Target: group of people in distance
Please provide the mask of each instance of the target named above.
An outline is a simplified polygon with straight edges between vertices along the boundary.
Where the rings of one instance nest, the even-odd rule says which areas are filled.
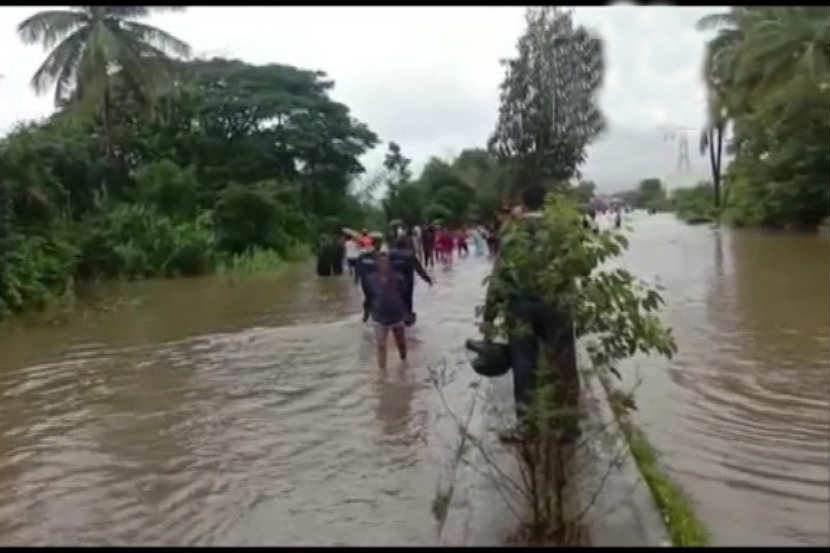
[[[454,251],[457,251],[457,255],[461,258],[469,256],[469,244],[472,242],[477,256],[484,255],[489,234],[486,230],[478,226],[471,228],[464,227],[454,230],[439,225],[431,226],[421,231],[419,227],[413,227],[413,233],[415,237],[420,236],[423,254],[423,262],[425,266],[434,266],[436,261],[446,264],[451,263]]]
[[[492,241],[485,229],[478,227],[452,230],[441,225],[415,226],[406,228],[401,225],[396,227],[385,237],[377,233],[371,235],[366,228],[359,233],[344,232],[342,252],[351,278],[360,285],[364,295],[363,310],[363,321],[367,322],[371,316],[376,333],[378,365],[383,370],[386,366],[388,335],[392,333],[401,360],[405,362],[407,353],[405,337],[405,327],[415,324],[416,316],[413,304],[415,281],[415,274],[431,286],[434,280],[427,272],[426,268],[435,266],[436,258],[439,263],[450,264],[456,251],[460,258],[469,256],[471,242],[477,255],[484,255]],[[342,267],[342,256],[336,263]]]
[[[596,209],[589,209],[587,214],[583,216],[583,227],[597,232],[601,229],[610,228],[611,223],[609,218],[613,218],[613,225],[616,230],[621,228],[623,208],[618,207],[607,209],[600,209],[598,214]]]

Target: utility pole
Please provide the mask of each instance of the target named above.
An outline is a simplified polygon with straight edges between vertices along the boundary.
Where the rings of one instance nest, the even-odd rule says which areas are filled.
[[[689,156],[689,148],[688,133],[697,131],[690,127],[683,127],[671,125],[666,125],[657,128],[663,133],[663,141],[674,141],[676,137],[678,141],[678,153],[677,168],[679,173],[689,174],[691,171],[691,166]]]

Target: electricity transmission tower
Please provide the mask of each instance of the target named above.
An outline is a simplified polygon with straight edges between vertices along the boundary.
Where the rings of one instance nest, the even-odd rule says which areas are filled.
[[[666,125],[658,128],[663,134],[663,141],[671,141],[678,140],[678,159],[677,166],[678,172],[689,174],[691,171],[689,156],[689,148],[688,133],[698,131],[690,127],[683,127],[671,125]]]

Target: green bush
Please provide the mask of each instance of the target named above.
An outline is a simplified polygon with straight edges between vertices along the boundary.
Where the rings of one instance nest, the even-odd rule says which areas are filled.
[[[307,238],[308,224],[299,207],[295,195],[288,185],[284,185],[275,181],[263,181],[249,186],[233,184],[222,192],[214,210],[214,219],[218,249],[234,253],[241,253],[252,247],[272,249],[283,254],[295,240]]]
[[[58,216],[66,218],[82,216],[95,209],[95,195],[100,192],[103,178],[107,176],[109,191],[117,190],[125,181],[108,172],[100,142],[88,123],[78,118],[55,116],[43,123],[20,124],[0,141],[0,173],[13,184],[14,208],[18,224],[25,227],[51,225]]]
[[[220,262],[217,269],[219,275],[234,281],[253,274],[260,273],[277,268],[284,263],[283,259],[276,251],[272,250],[257,248],[251,248],[241,253],[235,254],[226,254]]]
[[[671,207],[675,210],[678,217],[688,222],[693,223],[715,221],[718,217],[718,209],[714,207],[713,191],[713,187],[711,183],[704,181],[691,188],[680,188],[673,191],[671,199]]]
[[[215,253],[215,240],[213,225],[212,213],[204,212],[192,222],[181,223],[175,227],[175,247],[168,257],[163,268],[166,276],[195,276],[207,273],[213,269]]]
[[[9,240],[10,248],[6,253],[3,273],[0,277],[0,300],[3,304],[2,309],[17,311],[29,308],[42,308],[52,299],[63,294],[75,271],[79,253],[77,248],[68,241],[58,237],[27,236]]]
[[[215,250],[211,214],[203,214],[194,221],[187,221],[176,224],[169,217],[159,214],[154,207],[137,204],[119,205],[99,216],[85,233],[81,243],[82,260],[79,268],[80,275],[86,278],[98,276],[114,277],[124,275],[130,278],[140,278],[159,275],[195,275],[207,272],[211,267]]]
[[[160,161],[144,165],[137,170],[135,178],[137,188],[141,199],[156,206],[160,213],[173,217],[193,218],[196,213],[198,184],[194,167],[183,169],[171,161],[165,159]]]
[[[448,221],[453,216],[450,208],[439,203],[431,203],[424,211],[425,220],[431,223],[436,220]]]

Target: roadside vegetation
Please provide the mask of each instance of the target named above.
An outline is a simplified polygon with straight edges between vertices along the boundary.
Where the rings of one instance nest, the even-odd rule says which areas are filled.
[[[700,134],[700,154],[708,158],[712,178],[691,188],[674,190],[663,205],[689,222],[721,221],[733,225],[815,230],[830,213],[830,187],[826,184],[830,170],[830,104],[826,101],[830,90],[830,8],[823,6],[740,6],[701,18],[698,24],[699,31],[716,32],[707,43],[703,67],[703,77],[707,91],[707,124]],[[637,191],[620,194],[628,199],[636,199]],[[633,205],[645,208],[655,205],[634,201]],[[728,165],[722,162],[729,155]]]
[[[612,411],[628,443],[632,455],[659,508],[667,527],[674,546],[681,547],[698,547],[710,545],[709,532],[696,515],[693,504],[677,482],[672,479],[660,465],[657,453],[643,432],[631,421],[630,410],[636,410],[636,404],[632,396],[614,387],[609,378],[601,375],[599,379],[607,394]]]
[[[322,242],[343,227],[383,229],[392,218],[408,222],[440,219],[451,225],[470,220],[494,221],[511,176],[492,153],[482,149],[465,150],[454,160],[431,159],[415,179],[399,146],[390,141],[384,166],[368,176],[358,159],[380,140],[366,125],[351,117],[348,107],[328,97],[334,83],[323,73],[280,64],[254,65],[231,59],[191,59],[189,45],[163,31],[140,22],[156,8],[137,6],[94,6],[40,12],[20,23],[17,31],[24,43],[43,46],[49,52],[31,80],[35,92],[53,94],[56,112],[45,120],[23,122],[0,140],[0,316],[43,307],[71,293],[77,282],[116,278],[190,277],[218,271],[235,279],[317,251]]]
[[[545,313],[560,313],[565,321],[550,332],[564,334],[565,338],[548,337],[539,350],[533,395],[526,419],[513,431],[509,450],[520,475],[512,478],[481,437],[471,435],[461,417],[453,415],[463,438],[476,449],[517,521],[516,537],[523,543],[535,545],[569,544],[583,534],[581,524],[593,501],[576,512],[567,505],[572,504],[574,470],[592,464],[593,459],[576,459],[578,428],[585,412],[580,402],[577,369],[561,351],[571,339],[585,338],[591,364],[582,370],[613,373],[612,365],[639,352],[670,357],[677,351],[671,330],[663,327],[657,315],[662,301],[659,292],[623,269],[602,269],[605,262],[622,254],[628,243],[623,235],[611,231],[595,232],[584,225],[581,210],[593,195],[593,183],[579,181],[578,168],[585,158],[585,149],[606,127],[596,98],[604,72],[601,39],[573,23],[571,11],[552,7],[528,8],[525,31],[517,43],[517,57],[503,61],[507,69],[502,83],[499,117],[488,147],[509,176],[500,194],[512,203],[527,184],[540,184],[548,191],[543,212],[526,225],[518,219],[507,223],[502,234],[498,269],[490,276],[487,307],[494,323],[482,324],[482,334],[489,343],[505,344],[531,331],[523,321],[515,317],[510,307],[515,298],[532,298]],[[660,182],[653,179],[641,183],[639,201],[647,203],[666,199]],[[584,429],[581,444],[597,441],[598,433]],[[593,483],[595,499],[600,494],[606,476],[601,476]],[[433,371],[433,383],[441,394],[442,374]],[[614,461],[604,471],[613,470]]]

